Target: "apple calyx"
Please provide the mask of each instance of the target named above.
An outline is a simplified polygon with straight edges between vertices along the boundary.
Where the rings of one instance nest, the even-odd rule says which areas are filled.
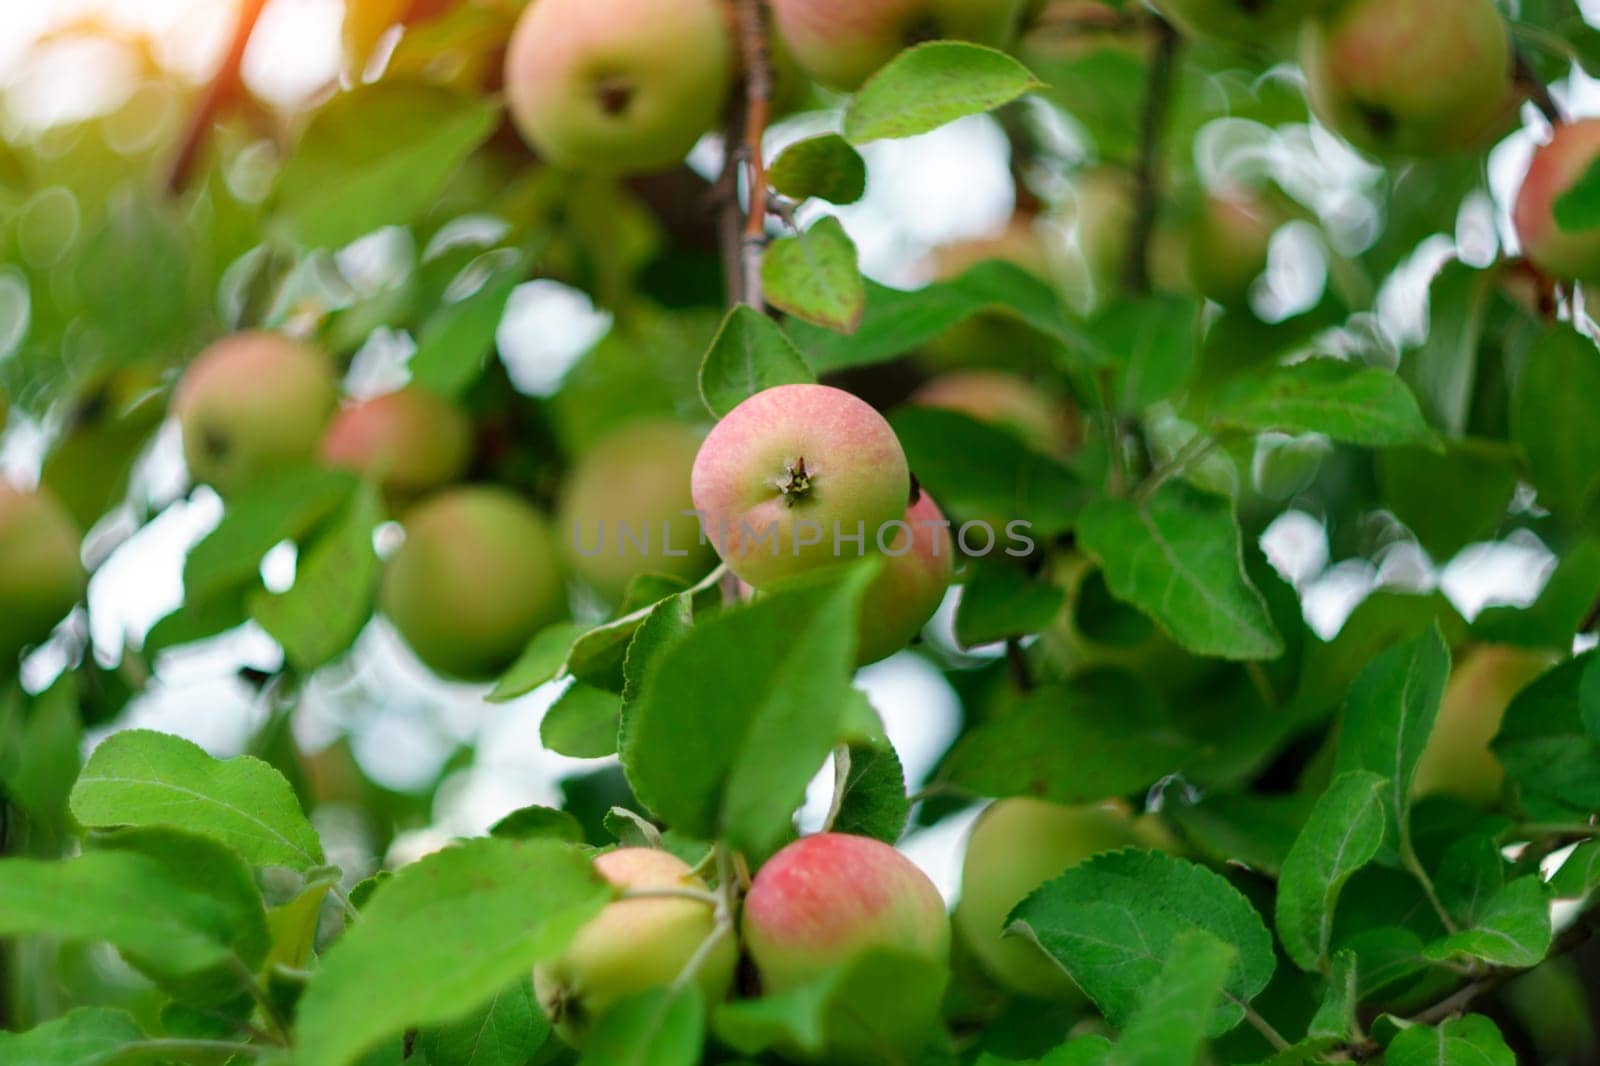
[[[791,462],[785,462],[785,474],[776,485],[787,506],[793,507],[812,493],[812,475],[807,471],[803,455]]]

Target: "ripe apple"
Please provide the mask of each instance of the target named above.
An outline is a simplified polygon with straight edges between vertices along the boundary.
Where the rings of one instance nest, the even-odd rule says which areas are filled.
[[[1250,43],[1260,43],[1297,27],[1302,20],[1322,5],[1323,0],[1157,0],[1156,6],[1185,32],[1199,36]]]
[[[1490,747],[1508,705],[1517,693],[1554,662],[1548,654],[1508,646],[1484,645],[1471,649],[1460,658],[1446,686],[1435,725],[1416,768],[1412,789],[1415,796],[1436,793],[1448,794],[1482,806],[1491,806],[1500,802],[1504,772]]]
[[[1123,812],[1105,807],[1069,807],[1029,797],[1001,799],[986,809],[973,826],[963,866],[961,894],[954,912],[955,929],[988,975],[1011,991],[1033,997],[1072,1000],[1082,995],[1066,972],[1035,944],[1021,937],[1002,935],[1008,914],[1036,888],[1097,853],[1142,843],[1133,823]]]
[[[944,902],[935,886],[918,867],[892,847],[874,839],[842,833],[822,833],[801,838],[778,852],[760,868],[746,897],[741,926],[745,945],[759,972],[764,993],[783,993],[814,981],[845,966],[868,949],[886,949],[939,962],[948,960],[950,931]]]
[[[1544,275],[1563,280],[1600,281],[1600,227],[1574,231],[1563,230],[1553,216],[1554,205],[1600,160],[1600,119],[1587,119],[1556,127],[1551,140],[1536,150],[1514,206],[1514,221],[1525,255]]]
[[[944,516],[930,496],[924,491],[904,514],[910,532],[902,531],[885,555],[884,567],[865,592],[861,607],[857,662],[863,665],[883,659],[907,646],[921,631],[942,602],[953,577],[955,545]]]
[[[691,496],[716,550],[736,575],[758,590],[785,577],[875,550],[876,538],[886,525],[904,514],[910,494],[910,478],[904,451],[887,421],[864,401],[842,390],[822,385],[786,385],[763,390],[735,407],[712,430],[696,455],[691,478]]]
[[[827,87],[845,91],[853,91],[904,48],[933,38],[957,38],[998,47],[1007,45],[1015,33],[1022,8],[1021,0],[772,0],[771,7],[775,27],[788,51],[810,76]]]
[[[23,492],[0,479],[0,678],[11,672],[21,651],[44,640],[81,597],[87,583],[80,557],[81,534],[67,513],[47,491]]]
[[[1071,406],[1055,399],[1047,391],[1003,370],[973,369],[948,372],[930,380],[914,392],[909,402],[921,406],[952,410],[1011,431],[1035,450],[1050,455],[1059,455],[1070,449],[1078,434],[1075,413]]]
[[[557,957],[534,968],[535,996],[546,1014],[567,1042],[580,1047],[591,1024],[609,1008],[630,995],[672,983],[716,927],[713,905],[692,898],[616,899],[589,921]],[[624,890],[706,889],[705,883],[693,875],[687,864],[666,851],[642,847],[619,849],[596,856],[594,866],[607,881]],[[718,1003],[728,994],[739,955],[734,937],[726,934],[700,965],[696,978],[708,1006]]]
[[[1474,149],[1515,116],[1511,43],[1505,21],[1492,0],[1348,0],[1323,16],[1306,20],[1302,38],[1302,63],[1307,77],[1310,102],[1320,120],[1352,143],[1377,155],[1433,156]]]
[[[388,562],[381,591],[381,608],[420,660],[439,673],[470,679],[489,678],[510,664],[540,629],[566,614],[562,577],[556,563],[558,552],[541,514],[515,493],[497,486],[471,486],[447,489],[423,501],[406,516],[406,540]]]
[[[665,574],[689,580],[703,575],[715,562],[715,552],[702,537],[690,490],[691,473],[703,435],[691,426],[669,421],[650,421],[629,426],[597,443],[578,459],[563,490],[557,530],[568,566],[610,601],[620,601],[632,579],[644,573]]]
[[[1281,213],[1260,194],[1244,189],[1229,189],[1211,193],[1205,197],[1193,222],[1187,247],[1188,263],[1187,275],[1200,293],[1219,304],[1237,306],[1247,303],[1252,285],[1267,268],[1271,241],[1283,219]]]
[[[312,458],[337,404],[337,385],[332,364],[323,354],[281,335],[259,331],[237,333],[212,344],[193,361],[177,386],[172,408],[181,426],[185,454],[192,477],[227,495],[264,475]]]
[[[324,463],[377,478],[386,491],[403,502],[453,481],[464,474],[471,458],[472,426],[464,411],[423,387],[414,385],[346,406],[335,417],[322,441],[321,452]]]
[[[622,173],[660,169],[678,162],[719,118],[731,84],[734,69],[732,39],[719,0],[541,0],[529,5],[519,20],[506,55],[505,86],[510,115],[527,142],[551,161],[578,169]]]

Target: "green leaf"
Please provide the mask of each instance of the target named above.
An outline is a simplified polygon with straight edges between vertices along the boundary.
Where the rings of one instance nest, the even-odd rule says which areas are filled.
[[[230,956],[230,918],[224,905],[188,886],[185,879],[154,858],[130,852],[105,851],[56,862],[16,859],[0,860],[0,937],[42,935],[80,941],[105,941],[115,946],[141,969],[162,982],[178,982],[202,974],[216,974]]]
[[[569,687],[547,711],[541,723],[540,736],[543,746],[553,752],[575,758],[598,758],[614,754],[617,750],[619,721],[622,703],[621,697],[615,693],[577,681]]]
[[[1095,362],[1115,369],[1114,403],[1119,411],[1137,412],[1174,394],[1187,383],[1196,366],[1200,307],[1193,299],[1171,296],[1154,296],[1115,303],[1089,324],[1087,334],[1093,346],[1088,353]]]
[[[610,898],[611,890],[575,848],[551,840],[516,841],[485,837],[444,850],[405,868],[377,888],[358,921],[323,956],[300,1001],[296,1025],[297,1066],[348,1066],[369,1050],[410,1028],[455,1022],[528,973],[534,964],[555,954]]]
[[[741,850],[763,853],[782,838],[805,789],[838,737],[841,709],[849,691],[860,597],[877,566],[852,566],[805,578],[701,623],[656,657],[646,670],[624,734],[621,755],[626,774],[639,800],[669,826],[700,840],[721,839]]]
[[[1124,499],[1102,499],[1086,507],[1077,524],[1080,546],[1100,561],[1108,587],[1116,597],[1141,609],[1186,648],[1197,654],[1236,660],[1270,659],[1282,654],[1284,646],[1262,597],[1244,572],[1238,524],[1229,499],[1197,489],[1180,480],[1169,480],[1142,504]]]
[[[1467,1015],[1441,1023],[1438,1027],[1412,1026],[1399,1033],[1390,1044],[1383,1058],[1385,1066],[1517,1066],[1517,1059],[1492,1021],[1480,1015]]]
[[[1229,945],[1200,929],[1181,932],[1173,941],[1159,975],[1144,994],[1141,1004],[1124,1027],[1120,1038],[1105,1061],[1110,1066],[1178,1066],[1196,1061],[1209,1030],[1216,1004],[1237,955]]]
[[[1429,945],[1424,953],[1427,958],[1439,960],[1460,956],[1481,960],[1490,964],[1523,968],[1531,967],[1543,960],[1550,948],[1552,937],[1549,892],[1538,875],[1517,878],[1508,883],[1486,903],[1472,928],[1455,933]]]
[[[721,418],[745,399],[765,389],[784,384],[813,383],[816,379],[800,352],[776,323],[758,310],[742,304],[730,310],[703,361],[699,373],[700,394],[706,406],[715,417]]]
[[[817,981],[778,996],[739,1000],[718,1006],[713,1017],[715,1031],[724,1043],[746,1056],[774,1050],[786,1057],[819,1062],[916,1062],[915,1052],[928,1043],[938,1023],[939,1004],[948,980],[948,970],[925,959],[873,948]]]
[[[1504,445],[1475,440],[1452,440],[1442,454],[1420,448],[1396,448],[1383,451],[1376,457],[1378,481],[1383,503],[1415,533],[1423,546],[1438,559],[1448,559],[1468,544],[1491,535],[1505,518],[1519,479],[1515,451]]]
[[[1346,881],[1376,856],[1384,840],[1386,821],[1385,795],[1390,784],[1380,775],[1358,771],[1339,775],[1320,798],[1284,862],[1276,903],[1276,926],[1287,955],[1304,970],[1326,969],[1338,897]]]
[[[74,1010],[25,1032],[0,1031],[0,1061],[20,1066],[107,1066],[119,1058],[124,1049],[146,1038],[132,1016],[125,1011],[104,1007],[79,1007]]]
[[[864,195],[867,177],[866,165],[859,153],[840,135],[827,133],[800,140],[785,148],[771,165],[767,173],[768,181],[777,192],[796,201],[816,198],[840,205],[853,204]]]
[[[788,333],[806,354],[808,363],[819,373],[880,363],[917,349],[978,314],[998,313],[1020,321],[1041,335],[1062,342],[1070,340],[1088,348],[1089,342],[1066,315],[1059,295],[1048,283],[1015,264],[1001,261],[987,261],[975,265],[953,280],[933,283],[916,290],[898,290],[867,282],[867,308],[857,331],[847,335],[799,322],[788,323]]]
[[[336,94],[314,115],[279,178],[276,203],[298,241],[312,247],[339,247],[385,225],[403,225],[419,217],[434,203],[447,178],[495,128],[499,109],[487,99],[419,82],[385,80]]]
[[[183,579],[186,601],[204,603],[238,585],[257,581],[261,560],[269,550],[284,540],[294,540],[312,529],[345,501],[358,482],[349,472],[309,467],[290,469],[265,482],[249,486],[230,497],[221,523],[193,548],[185,561]]]
[[[982,796],[1030,795],[1065,803],[1084,803],[1143,790],[1161,778],[1180,769],[1194,750],[1194,743],[1174,730],[1158,695],[1149,685],[1129,673],[1101,668],[1065,682],[1038,689],[961,737],[949,755],[942,775],[954,785]]]
[[[288,782],[270,765],[247,755],[220,761],[193,743],[171,735],[144,730],[127,730],[108,737],[92,754],[71,794],[70,809],[84,827],[167,826],[206,836],[235,850],[252,865],[282,865],[306,871],[325,862],[320,839],[302,812]]]
[[[871,837],[892,844],[897,843],[904,831],[910,810],[903,769],[893,748],[852,745],[849,749],[850,765],[842,800],[833,827],[834,832]]]
[[[559,676],[565,666],[574,643],[586,630],[579,623],[561,622],[547,627],[534,636],[516,662],[502,675],[486,698],[491,703],[505,702],[527,694],[539,686]]]
[[[1328,1038],[1344,1041],[1353,1039],[1360,1032],[1357,1011],[1360,1001],[1358,974],[1358,958],[1354,951],[1342,950],[1333,955],[1321,1001],[1308,1028],[1308,1037],[1313,1039]]]
[[[586,1040],[580,1066],[697,1066],[701,1062],[705,1036],[704,1023],[706,1011],[699,985],[691,981],[677,987],[651,989],[625,998],[599,1018]]]
[[[348,651],[371,616],[382,567],[373,546],[373,533],[385,516],[376,486],[365,482],[350,499],[342,516],[301,556],[293,586],[282,594],[258,593],[251,598],[251,617],[282,646],[289,662],[302,673],[310,673]]]
[[[1527,796],[1544,798],[1585,814],[1600,809],[1600,741],[1586,728],[1580,693],[1586,671],[1600,661],[1600,653],[1590,652],[1561,664],[1533,681],[1513,698],[1504,715],[1491,748],[1509,776]]]
[[[1553,205],[1553,216],[1559,227],[1564,231],[1580,233],[1600,227],[1600,162],[1593,162]]]
[[[886,138],[902,138],[927,133],[957,119],[990,111],[1043,86],[1020,62],[997,50],[963,42],[933,41],[904,51],[869,79],[846,108],[843,134],[855,144]]]
[[[1497,284],[1497,271],[1474,268],[1458,261],[1447,262],[1431,282],[1428,297],[1429,331],[1422,345],[1402,358],[1398,374],[1409,384],[1429,422],[1451,437],[1466,433],[1478,373],[1479,351],[1490,301]]]
[[[1032,552],[1031,536],[1046,537],[1066,530],[1077,517],[1088,490],[1076,474],[1056,460],[1032,451],[1013,433],[954,411],[928,407],[910,406],[899,408],[890,419],[920,483],[931,493],[953,522],[982,521],[993,526],[994,552]],[[970,533],[974,553],[982,553],[989,539],[980,528]],[[1013,520],[1032,524],[1013,531],[1006,524]]]
[[[485,254],[466,271],[484,270],[488,276],[468,294],[440,306],[421,327],[417,340],[417,349],[408,363],[413,382],[447,398],[458,398],[480,378],[494,347],[495,336],[513,290],[528,278],[532,264],[531,257],[505,248]]]
[[[764,252],[761,273],[766,298],[773,306],[798,319],[847,334],[859,326],[865,309],[866,293],[858,265],[856,248],[837,218],[830,216],[818,220],[803,234],[773,241]]]
[[[79,705],[79,686],[76,673],[65,672],[44,692],[32,698],[14,737],[7,737],[7,709],[4,695],[0,693],[0,794],[27,814],[30,835],[39,847],[49,847],[51,840],[62,841],[70,830],[67,808],[68,796],[80,767],[83,728]],[[24,711],[20,704],[16,709],[19,715]]]
[[[542,839],[547,838],[577,844],[584,843],[584,833],[582,825],[570,812],[544,806],[534,805],[516,810],[503,817],[489,829],[492,836],[521,840]]]
[[[1433,431],[1427,426],[1413,393],[1395,373],[1331,358],[1315,358],[1264,373],[1244,376],[1227,394],[1214,416],[1220,424],[1249,431],[1277,430],[1292,433],[1318,432],[1340,442],[1370,447],[1413,445],[1438,447]]]
[[[1237,954],[1237,964],[1226,977],[1224,999],[1213,1014],[1206,1032],[1216,1036],[1236,1026],[1243,1018],[1242,1007],[1265,988],[1276,965],[1271,936],[1251,903],[1221,876],[1197,864],[1156,852],[1129,849],[1097,856],[1040,887],[1011,913],[1009,930],[1030,937],[1062,966],[1116,1027],[1125,1026],[1139,1008],[1145,992],[1157,978],[1179,938],[1198,929],[1229,945]]]
[[[1398,846],[1409,839],[1409,820],[1413,777],[1432,733],[1451,668],[1450,653],[1437,624],[1415,639],[1381,653],[1355,679],[1346,702],[1341,728],[1336,773],[1367,771],[1384,778],[1387,783],[1383,799],[1391,842]]]
[[[530,980],[522,976],[466,1017],[450,1024],[421,1030],[417,1041],[431,1066],[524,1066],[549,1037],[552,1027],[535,1001]]]
[[[1552,877],[1549,884],[1557,899],[1584,899],[1600,887],[1600,840],[1590,840],[1575,848]]]
[[[1239,863],[1276,878],[1288,853],[1314,802],[1314,797],[1298,794],[1285,795],[1216,793],[1205,797],[1196,805],[1175,804],[1164,811],[1177,825],[1187,842],[1203,856],[1217,863]]]
[[[1066,592],[1060,585],[1031,578],[1020,566],[1001,561],[977,560],[970,563],[955,619],[955,631],[958,642],[967,648],[1039,632],[1056,619],[1065,600]]]
[[[1588,399],[1600,393],[1600,354],[1593,341],[1564,325],[1552,327],[1530,350],[1517,389],[1513,436],[1527,457],[1539,504],[1571,521],[1579,518],[1593,501],[1600,479],[1600,423],[1593,418]]]

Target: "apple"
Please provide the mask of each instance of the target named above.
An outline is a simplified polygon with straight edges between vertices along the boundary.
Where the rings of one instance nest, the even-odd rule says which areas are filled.
[[[953,577],[955,545],[946,520],[933,499],[924,491],[906,512],[903,521],[908,525],[885,553],[884,568],[865,591],[861,607],[857,661],[859,666],[875,662],[902,649],[919,634],[943,601]]]
[[[692,469],[691,496],[713,544],[732,572],[758,590],[779,579],[876,550],[878,537],[905,513],[911,484],[905,453],[887,421],[867,403],[840,389],[819,385],[786,385],[767,389],[743,401],[718,422],[699,449]]]
[[[22,650],[43,641],[83,595],[87,579],[80,557],[81,533],[67,513],[48,491],[25,492],[0,479],[0,678],[10,672]]]
[[[1413,795],[1446,794],[1483,806],[1494,806],[1501,800],[1504,772],[1490,746],[1512,697],[1555,662],[1548,654],[1509,646],[1481,645],[1468,650],[1458,661],[1447,684],[1433,729],[1416,769],[1412,787]]]
[[[745,945],[758,970],[765,994],[780,994],[805,985],[842,968],[868,949],[885,949],[942,963],[948,960],[950,934],[945,905],[936,887],[914,863],[890,846],[875,839],[840,833],[822,833],[800,838],[773,855],[757,872],[745,901],[741,925]]]
[[[842,91],[853,91],[904,48],[933,38],[956,38],[1003,48],[1014,36],[1023,7],[1019,0],[771,0],[771,9],[775,28],[784,45],[802,69],[822,85]]]
[[[387,563],[380,599],[383,611],[421,661],[440,674],[475,680],[491,677],[510,664],[541,628],[565,616],[565,599],[556,546],[541,514],[514,492],[495,486],[469,486],[447,489],[419,503],[405,518],[406,540]]]
[[[980,421],[1011,431],[1035,450],[1050,455],[1059,455],[1069,450],[1079,434],[1072,406],[1057,400],[1047,391],[1005,371],[988,369],[973,369],[948,372],[930,380],[913,393],[909,402],[916,405],[957,411]]]
[[[631,580],[644,573],[661,573],[688,580],[702,576],[715,563],[715,552],[702,536],[690,491],[691,474],[703,435],[691,426],[669,421],[650,421],[629,426],[597,443],[578,459],[564,487],[558,520],[558,531],[569,567],[611,602],[621,600]]]
[[[269,473],[315,458],[322,435],[337,405],[337,384],[332,364],[324,355],[287,337],[261,330],[234,334],[211,345],[189,365],[177,387],[172,406],[182,431],[184,452],[192,477],[224,494],[234,492]]]
[[[1563,230],[1554,218],[1554,206],[1600,159],[1600,119],[1587,119],[1556,127],[1550,142],[1536,149],[1515,203],[1513,216],[1518,237],[1527,258],[1545,275],[1562,280],[1600,281],[1600,227],[1571,231]]]
[[[330,466],[349,469],[377,479],[386,491],[400,500],[408,500],[462,477],[472,457],[472,425],[463,410],[421,386],[414,385],[345,406],[335,417],[321,443],[322,460]]]
[[[1157,0],[1156,6],[1187,34],[1250,43],[1260,43],[1296,28],[1303,19],[1322,6],[1323,0]]]
[[[1511,42],[1505,21],[1492,0],[1349,0],[1322,16],[1305,21],[1301,53],[1311,105],[1322,122],[1358,147],[1378,155],[1435,156],[1477,148],[1515,116]]]
[[[537,0],[520,16],[505,59],[505,89],[511,118],[528,143],[552,162],[579,169],[621,174],[661,169],[681,161],[701,136],[718,121],[730,90],[734,69],[733,42],[720,0]]]
[[[1143,842],[1133,822],[1123,811],[1105,807],[1060,805],[1032,797],[1000,799],[981,813],[970,834],[963,866],[960,897],[953,915],[956,931],[990,977],[1013,992],[1037,998],[1074,1000],[1082,996],[1068,974],[1037,945],[1021,937],[1002,935],[1008,914],[1036,889],[1092,855]]]
[[[1193,222],[1187,247],[1188,263],[1187,275],[1197,290],[1209,299],[1226,306],[1238,306],[1248,303],[1252,283],[1267,269],[1271,241],[1283,219],[1281,213],[1259,193],[1242,189],[1228,189],[1211,193],[1205,197]]]
[[[620,1000],[643,991],[672,984],[716,927],[714,905],[690,898],[616,899],[583,926],[558,956],[537,966],[533,974],[535,994],[544,1012],[567,1042],[581,1047],[590,1025]],[[681,859],[663,850],[639,847],[619,849],[595,856],[595,870],[618,889],[639,891],[708,888]],[[731,987],[739,951],[734,937],[726,934],[701,963],[695,978],[709,1007],[723,1000]]]

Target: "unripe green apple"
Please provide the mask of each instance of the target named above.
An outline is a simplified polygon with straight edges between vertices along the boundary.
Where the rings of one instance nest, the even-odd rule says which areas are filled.
[[[822,833],[801,838],[781,850],[760,867],[746,898],[741,922],[745,945],[760,974],[764,993],[784,993],[837,971],[870,949],[886,949],[940,963],[948,961],[950,930],[945,905],[936,887],[916,865],[889,845],[875,839],[840,833]]]
[[[1067,973],[1035,944],[1018,936],[1002,936],[1008,914],[1038,887],[1097,853],[1142,843],[1128,815],[1106,807],[1070,807],[1028,797],[1001,799],[987,808],[972,827],[963,867],[960,897],[954,912],[955,929],[989,976],[1013,992],[1037,998],[1074,1000],[1082,994]]]
[[[325,463],[376,478],[386,491],[403,501],[456,480],[464,474],[471,458],[472,426],[464,411],[424,387],[414,385],[346,406],[336,416],[323,439],[320,452]]]
[[[644,990],[671,985],[715,929],[715,909],[708,901],[663,897],[619,900],[608,904],[582,928],[557,957],[534,968],[534,991],[543,1010],[567,1042],[580,1047],[592,1023],[620,1000]],[[608,881],[624,891],[707,889],[705,883],[693,875],[686,862],[665,851],[648,848],[623,848],[596,856],[594,867]],[[739,951],[733,935],[725,935],[702,962],[695,978],[709,1008],[722,1000],[730,989]]]
[[[1354,145],[1379,155],[1434,156],[1475,149],[1515,116],[1511,42],[1505,20],[1492,0],[1349,0],[1322,17],[1307,20],[1302,39],[1302,59],[1313,109],[1323,122]]]
[[[1463,655],[1451,673],[1431,735],[1416,768],[1412,789],[1415,795],[1445,793],[1482,806],[1493,806],[1501,800],[1504,771],[1490,748],[1509,703],[1518,692],[1553,664],[1549,654],[1509,646],[1481,645]]]
[[[1185,32],[1199,36],[1250,43],[1261,43],[1296,28],[1303,19],[1322,6],[1323,0],[1157,0],[1156,6]]]
[[[506,55],[505,86],[511,118],[530,145],[551,161],[579,169],[621,174],[659,169],[678,163],[720,116],[734,75],[732,40],[719,0],[540,0],[528,6],[518,23]]]
[[[1245,190],[1226,190],[1205,196],[1193,223],[1187,248],[1187,275],[1200,294],[1225,306],[1235,306],[1247,303],[1252,285],[1267,268],[1271,241],[1283,219],[1281,213],[1261,195]]]
[[[903,515],[911,492],[906,456],[889,423],[868,404],[843,390],[821,385],[784,385],[761,391],[735,407],[711,431],[696,456],[691,479],[691,497],[719,554],[737,576],[758,590],[782,578],[872,551],[880,530]]]
[[[337,403],[337,384],[332,365],[323,354],[284,336],[267,332],[253,331],[234,334],[217,342],[200,354],[184,373],[175,393],[173,408],[182,429],[184,451],[192,477],[226,495],[265,475],[313,458]]]
[[[861,605],[857,661],[859,666],[875,662],[899,651],[916,638],[943,601],[953,576],[955,547],[947,521],[931,497],[924,491],[905,513],[906,526],[885,553],[883,569],[865,591]]]
[[[87,579],[80,558],[81,537],[78,529],[61,506],[46,492],[22,492],[0,479],[0,678],[10,672],[22,650],[44,640],[82,596]]]
[[[1600,159],[1600,119],[1587,119],[1556,127],[1550,142],[1536,149],[1514,206],[1515,227],[1525,255],[1544,275],[1562,280],[1600,281],[1600,227],[1569,231],[1563,230],[1554,218],[1554,206]]]
[[[1020,0],[772,0],[771,9],[776,30],[800,67],[821,84],[843,91],[853,91],[904,48],[926,40],[949,37],[1000,47],[1007,45],[1015,33],[1022,7]]]
[[[565,615],[564,585],[557,561],[557,548],[540,513],[512,491],[492,486],[469,486],[445,490],[421,502],[405,517],[406,539],[388,562],[381,591],[381,608],[420,660],[441,674],[471,679],[489,678],[510,664],[539,630]]]
[[[914,392],[909,401],[915,405],[957,411],[979,421],[1010,430],[1034,449],[1048,455],[1059,455],[1069,450],[1077,437],[1075,412],[1071,405],[1054,399],[1049,392],[1003,370],[973,369],[948,372],[930,380]]]
[[[690,491],[691,472],[703,435],[691,426],[669,421],[650,421],[629,426],[599,442],[579,457],[564,488],[558,522],[558,533],[569,567],[610,601],[619,601],[634,578],[645,573],[665,574],[689,580],[702,576],[715,562],[715,551],[703,540]]]

